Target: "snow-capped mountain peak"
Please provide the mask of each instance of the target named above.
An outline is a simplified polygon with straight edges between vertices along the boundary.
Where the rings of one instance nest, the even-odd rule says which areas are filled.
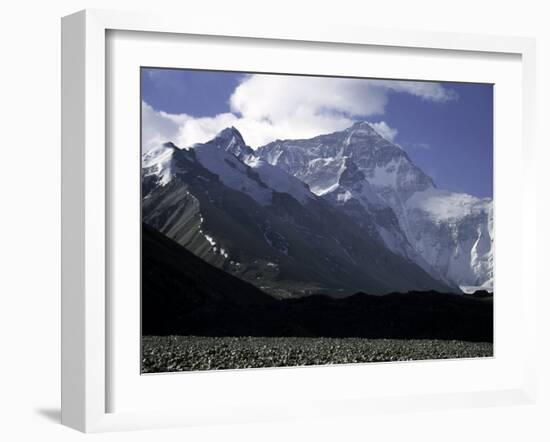
[[[378,134],[378,132],[374,129],[372,125],[366,121],[358,121],[353,124],[353,125],[346,129],[347,132],[354,132],[358,134]]]
[[[217,134],[215,138],[220,139],[229,140],[233,138],[234,138],[238,139],[238,143],[245,144],[244,140],[241,134],[234,126],[231,126],[224,129]]]
[[[255,153],[262,159],[285,170],[307,184],[314,193],[341,207],[360,224],[362,219],[370,214],[376,221],[379,233],[392,251],[415,261],[438,279],[464,286],[474,286],[492,287],[492,203],[490,199],[482,200],[470,195],[458,194],[437,189],[432,179],[412,162],[404,150],[381,135],[368,122],[360,121],[345,130],[304,140],[277,141],[259,148]]]
[[[405,151],[379,134],[369,123],[361,121],[344,130],[304,140],[278,140],[253,151],[236,128],[228,127],[207,143],[197,144],[190,150],[180,150],[172,143],[165,143],[145,153],[142,157],[144,196],[155,186],[165,186],[177,175],[183,176],[197,164],[203,171],[196,176],[201,180],[210,181],[213,173],[225,186],[249,196],[262,206],[273,205],[275,193],[289,195],[302,205],[322,198],[346,214],[372,238],[377,237],[393,252],[416,264],[437,279],[447,284],[470,288],[481,287],[492,291],[493,271],[493,223],[492,200],[438,189],[430,177],[411,161]]]
[[[306,184],[297,179],[283,170],[272,165],[258,158],[250,147],[246,145],[242,136],[236,128],[230,127],[223,130],[210,142],[195,147],[200,162],[211,171],[217,174],[228,185],[235,188],[236,184],[228,181],[228,176],[233,176],[236,170],[245,175],[241,179],[252,184],[246,187],[243,183],[237,184],[242,188],[247,188],[250,195],[259,202],[265,205],[270,203],[272,199],[272,191],[289,194],[299,202],[304,203],[309,199],[314,198]],[[203,151],[207,147],[215,147],[222,152],[223,164],[219,163],[217,168]],[[224,170],[229,164],[232,170]]]
[[[240,132],[233,126],[224,129],[217,134],[215,138],[206,144],[217,147],[231,153],[242,161],[246,161],[250,157],[254,155],[253,150],[248,146],[246,144]]]
[[[167,142],[149,150],[142,155],[142,169],[144,177],[154,176],[158,178],[158,183],[163,186],[169,183],[172,178],[172,159],[175,152],[179,150],[172,142]]]
[[[194,145],[191,149],[173,151],[171,158],[173,178],[168,186],[159,186],[155,179],[142,181],[144,221],[210,262],[254,283],[278,296],[290,296],[314,293],[328,293],[341,296],[361,290],[376,293],[429,289],[445,291],[454,290],[455,286],[439,282],[410,260],[401,258],[384,246],[376,232],[368,227],[374,223],[366,212],[361,226],[326,201],[312,193],[304,182],[284,170],[256,156],[247,154],[247,146],[234,128],[229,128],[208,142]],[[352,161],[342,157],[342,166],[349,168],[349,176],[354,172]],[[351,178],[345,175],[343,181]]]
[[[251,173],[251,169],[241,158],[245,157],[245,153],[246,144],[239,142],[243,139],[226,130],[209,142],[195,145],[193,150],[199,163],[210,172],[216,175],[227,186],[233,189],[247,194],[261,204],[266,205],[270,203],[272,199],[272,191],[259,178],[257,174]]]
[[[147,168],[159,163],[163,163],[169,160],[173,154],[174,150],[178,150],[176,146],[172,142],[168,142],[160,145],[149,150],[143,154],[142,159],[142,167]]]
[[[156,185],[164,186],[170,182],[176,174],[185,174],[192,158],[196,159],[201,166],[218,177],[225,185],[233,189],[247,194],[262,205],[270,205],[273,200],[273,192],[288,194],[302,204],[315,198],[306,184],[279,168],[273,166],[255,156],[253,150],[245,144],[243,137],[236,128],[230,127],[223,130],[208,142],[196,144],[189,150],[181,150],[171,142],[162,144],[146,152],[142,157],[142,173],[144,182],[152,182]]]

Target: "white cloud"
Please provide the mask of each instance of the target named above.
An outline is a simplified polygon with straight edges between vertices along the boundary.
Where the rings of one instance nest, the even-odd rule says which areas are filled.
[[[422,81],[405,81],[383,80],[371,80],[378,83],[379,87],[387,88],[390,91],[406,93],[419,97],[427,101],[444,102],[458,99],[458,95],[454,90],[448,89],[438,83]]]
[[[196,143],[201,143],[209,141],[218,133],[225,128],[231,126],[236,125],[238,119],[233,113],[225,113],[210,117],[195,118],[185,115],[173,116],[181,122],[178,133],[175,139],[175,144],[181,147],[189,147]]]
[[[151,106],[144,102],[142,102],[142,146],[144,151],[149,150],[150,148],[167,141],[172,141],[176,138],[179,128],[179,124],[167,117],[165,113],[154,110]]]
[[[370,123],[373,128],[381,135],[385,138],[390,141],[393,141],[395,137],[398,133],[398,129],[392,128],[384,121],[374,123]]]
[[[230,99],[231,110],[247,118],[258,120],[267,119],[273,123],[287,121],[295,116],[311,119],[317,116],[352,115],[370,115],[382,113],[387,102],[387,97],[384,88],[373,86],[371,81],[352,79],[290,76],[266,75],[250,75],[236,89]]]
[[[198,142],[204,142],[212,138],[225,127],[234,126],[242,133],[247,144],[257,147],[277,139],[309,138],[321,134],[344,129],[359,119],[375,115],[383,115],[391,93],[407,93],[428,101],[441,102],[457,99],[456,94],[437,83],[381,80],[370,80],[272,75],[248,75],[234,90],[229,100],[231,112],[209,117],[195,118],[186,114],[174,115],[155,111],[147,104],[143,103],[143,139],[144,149],[161,140],[171,140],[181,147],[186,147]],[[374,125],[383,136],[392,140],[398,132],[382,121]]]
[[[154,110],[147,102],[142,102],[142,148],[144,152],[158,145],[168,141],[175,143],[179,147],[188,147],[196,143],[205,142],[213,138],[218,132],[227,127],[235,124],[238,119],[234,114],[226,113],[211,117],[196,118],[186,114],[171,114],[164,112]]]

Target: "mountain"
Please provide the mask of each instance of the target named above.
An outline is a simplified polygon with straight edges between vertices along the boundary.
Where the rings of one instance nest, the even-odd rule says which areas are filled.
[[[434,278],[414,262],[388,249],[370,213],[358,225],[347,213],[316,194],[299,178],[261,158],[246,145],[240,133],[234,128],[227,128],[209,142],[181,150],[169,142],[144,154],[142,173],[142,218],[144,222],[184,247],[201,259],[279,298],[325,293],[339,297],[362,291],[376,294],[432,289],[446,292],[458,290],[455,285]]]
[[[492,291],[493,279],[493,216],[492,200],[438,189],[431,178],[412,162],[404,150],[382,136],[368,122],[358,122],[346,130],[303,140],[279,140],[259,148],[254,154],[274,166],[279,167],[308,185],[312,192],[339,208],[372,235],[373,227],[383,239],[388,249],[415,263],[435,278],[447,284],[456,284],[466,291],[482,288]],[[365,225],[364,219],[374,219],[374,224]]]
[[[204,327],[199,318],[218,312],[232,310],[240,311],[255,307],[272,305],[274,299],[251,284],[245,282],[205,262],[175,242],[155,230],[146,224],[142,224],[142,309],[143,315],[142,328],[144,334],[170,334],[184,327]],[[211,331],[216,329],[208,322]],[[198,329],[194,332],[205,332]]]
[[[277,300],[250,284],[202,260],[174,241],[144,223],[142,229],[142,331],[143,335],[248,336],[364,337],[369,338],[446,339],[493,342],[493,299],[488,293],[480,293],[473,297],[431,292],[417,292],[376,296],[360,293],[340,299],[319,295],[281,300]]]

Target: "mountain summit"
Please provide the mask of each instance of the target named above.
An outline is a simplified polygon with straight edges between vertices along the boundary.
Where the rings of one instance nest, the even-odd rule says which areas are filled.
[[[283,168],[263,159],[247,146],[236,128],[227,128],[208,142],[182,150],[164,145],[143,155],[143,196],[142,213],[143,221],[207,262],[253,284],[262,290],[278,297],[292,297],[320,293],[340,297],[360,291],[376,294],[430,289],[447,292],[457,290],[454,284],[438,280],[412,260],[390,250],[377,230],[375,219],[370,212],[358,223],[331,201],[313,193],[307,183]]]
[[[459,285],[467,292],[480,288],[492,290],[493,278],[493,215],[491,199],[481,199],[468,195],[437,189],[432,179],[414,163],[400,147],[383,137],[367,122],[358,122],[345,130],[304,140],[288,140],[272,142],[258,149],[256,155],[273,165],[281,168],[307,184],[314,193],[340,208],[359,224],[369,217],[375,220],[375,227],[389,249],[415,262],[434,277],[442,281]]]
[[[329,292],[337,287],[373,292],[398,291],[439,286],[451,291],[458,286],[467,292],[480,288],[492,291],[493,277],[493,223],[492,200],[438,189],[431,178],[410,160],[405,151],[382,136],[367,122],[358,122],[345,130],[302,140],[278,140],[253,151],[235,127],[226,128],[210,141],[181,151],[173,143],[166,143],[144,154],[142,161],[144,220],[213,264],[226,268],[229,243],[236,251],[240,240],[259,246],[244,259],[263,263],[260,275],[245,266],[230,271],[254,283],[270,274],[265,285],[273,292],[279,291],[274,282],[289,277],[292,282],[283,283],[285,296],[314,291]],[[404,270],[404,281],[398,282],[395,271],[383,277],[383,262],[395,261]],[[192,210],[205,226],[217,225],[218,232],[207,233],[197,224],[190,230],[187,210]],[[368,272],[376,267],[377,276],[361,283],[356,273]],[[291,271],[289,259],[295,260],[301,247],[300,259],[311,263],[302,262]],[[265,244],[279,256],[270,255],[258,242]],[[345,260],[337,264],[331,257],[335,253]],[[318,267],[300,271],[295,269],[303,265]],[[243,229],[250,229],[246,235],[241,235]],[[251,238],[256,228],[259,236]],[[180,207],[186,200],[188,209]],[[217,250],[211,257],[208,251]],[[315,275],[321,268],[323,275]]]

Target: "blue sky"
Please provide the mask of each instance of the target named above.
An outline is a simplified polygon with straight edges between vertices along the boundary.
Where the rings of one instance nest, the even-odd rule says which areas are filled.
[[[468,193],[481,197],[493,197],[493,85],[438,82],[408,82],[271,75],[250,75],[238,73],[143,68],[141,78],[144,124],[148,125],[146,139],[157,140],[159,133],[180,145],[206,140],[226,126],[233,125],[242,132],[246,142],[255,147],[277,138],[305,138],[342,129],[359,120],[371,121],[386,137],[401,145],[414,162],[433,178],[439,188]]]

